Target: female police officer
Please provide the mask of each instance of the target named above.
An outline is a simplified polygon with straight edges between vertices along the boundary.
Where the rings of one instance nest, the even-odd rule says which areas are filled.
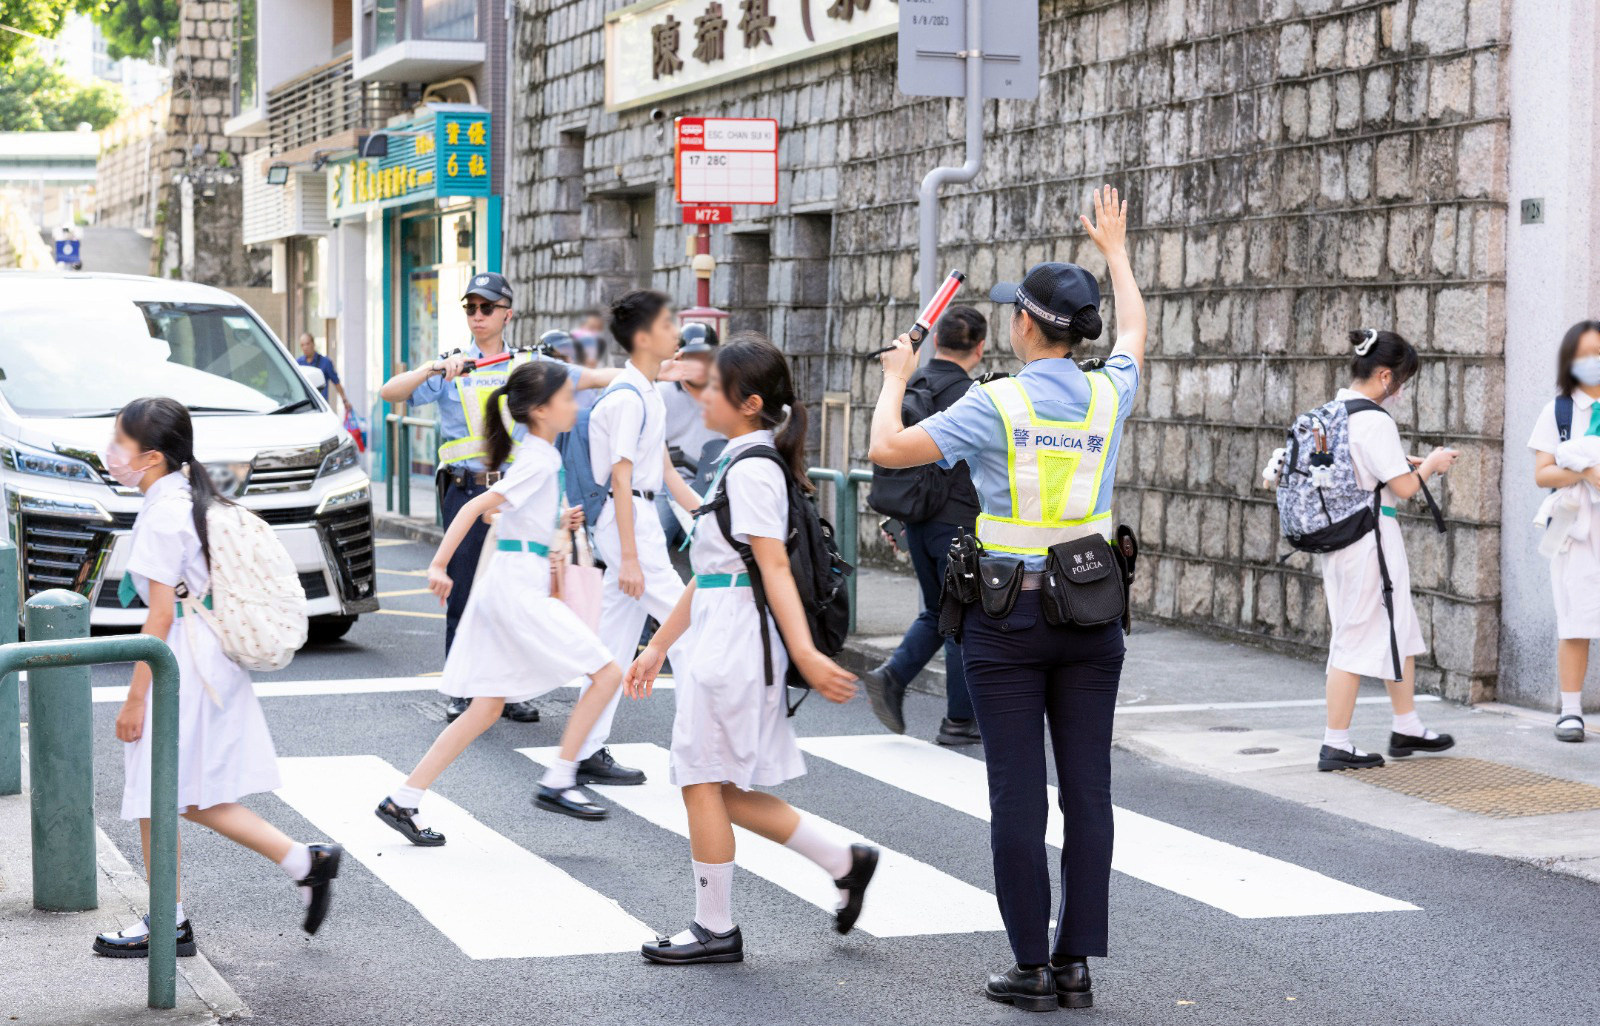
[[[1035,1011],[1092,1004],[1086,957],[1106,955],[1112,814],[1109,786],[1112,722],[1124,651],[1120,623],[1091,628],[1051,627],[1041,614],[1041,573],[1051,546],[1112,533],[1111,496],[1121,432],[1135,395],[1144,352],[1147,317],[1126,249],[1126,205],[1109,186],[1094,195],[1095,219],[1080,218],[1109,265],[1119,324],[1116,347],[1102,368],[1086,373],[1070,358],[1077,342],[1101,335],[1099,286],[1089,271],[1069,263],[1040,263],[1018,284],[997,285],[990,300],[1015,305],[1010,324],[1011,347],[1025,366],[1019,375],[972,388],[956,405],[906,430],[900,422],[904,387],[917,362],[907,335],[883,358],[884,382],[872,421],[870,459],[888,468],[967,461],[983,508],[976,533],[987,557],[1016,557],[1022,562],[1022,590],[1002,619],[968,606],[963,621],[964,665],[985,749],[992,812],[991,835],[998,903],[1018,965],[987,978],[987,996]],[[1053,948],[1046,936],[1052,905],[1045,845],[1047,794],[1043,747],[1048,720],[1066,826],[1062,855],[1062,896]]]

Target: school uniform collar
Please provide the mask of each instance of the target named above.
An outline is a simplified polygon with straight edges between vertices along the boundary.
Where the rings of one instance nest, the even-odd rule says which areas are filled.
[[[144,498],[147,503],[152,502],[166,495],[172,494],[187,493],[191,490],[188,481],[181,472],[174,471],[157,480],[146,492]]]
[[[551,442],[529,432],[519,443],[519,447],[525,450],[528,455],[543,456],[547,457],[553,455],[559,460],[559,452]]]
[[[1587,409],[1591,407],[1595,404],[1596,400],[1582,391],[1581,389],[1575,388],[1571,394],[1571,399],[1576,409]]]
[[[1072,357],[1044,357],[1026,363],[1016,376],[1022,378],[1039,377],[1043,376],[1052,377],[1063,372],[1070,376],[1083,376],[1084,373]]]
[[[651,381],[633,362],[630,357],[625,363],[616,380],[629,379],[635,383],[644,385],[654,389],[655,382]]]
[[[737,436],[729,440],[724,450],[724,456],[730,456],[738,450],[757,445],[775,446],[775,434],[770,430],[761,429]]]

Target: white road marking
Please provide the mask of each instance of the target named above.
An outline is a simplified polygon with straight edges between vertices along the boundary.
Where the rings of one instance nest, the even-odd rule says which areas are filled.
[[[283,758],[278,761],[285,784],[276,793],[406,901],[471,959],[561,956],[635,951],[655,933],[612,900],[479,822],[474,816],[435,793],[426,799],[426,822],[446,835],[447,844],[439,848],[414,847],[373,815],[373,808],[404,775],[377,756]],[[521,900],[507,900],[507,895],[537,895],[537,910]]]
[[[1326,699],[1316,699],[1201,703],[1150,705],[1119,705],[1115,710],[1117,715],[1214,711],[1323,707]],[[1357,705],[1389,704],[1388,696],[1370,696],[1357,699]],[[1438,695],[1417,694],[1414,701],[1420,703],[1441,701]]]
[[[1120,808],[1115,808],[1113,869],[1245,919],[1414,910],[1419,907],[1351,885],[1316,872]],[[988,822],[990,813],[985,764],[919,740],[892,734],[800,738],[802,750],[900,789]],[[1054,785],[1049,789],[1047,839],[1064,837],[1064,825]]]
[[[910,856],[880,845],[880,862],[857,927],[879,937],[995,931],[1003,929],[995,899],[988,892],[953,877]],[[622,808],[686,839],[689,829],[680,790],[668,782],[669,752],[656,744],[611,744],[611,751],[622,764],[641,768],[649,779],[645,785],[599,789],[602,802]],[[738,865],[830,913],[838,906],[838,890],[824,872],[793,850],[736,827]],[[848,829],[814,816],[817,827],[845,842],[864,840]],[[555,748],[526,748],[517,751],[547,766],[559,751]]]
[[[438,691],[441,673],[433,672],[415,677],[393,677],[255,682],[254,689],[258,698],[271,698],[424,691]],[[97,704],[125,701],[128,691],[126,684],[93,687],[93,702]],[[670,676],[657,677],[656,689],[669,690],[674,689],[674,682]],[[582,682],[581,678],[563,687],[579,687]]]

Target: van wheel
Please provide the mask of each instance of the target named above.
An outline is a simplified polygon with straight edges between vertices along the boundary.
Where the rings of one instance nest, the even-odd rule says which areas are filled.
[[[308,625],[308,644],[314,645],[331,643],[342,639],[356,622],[358,617],[354,615],[330,615],[310,618]]]

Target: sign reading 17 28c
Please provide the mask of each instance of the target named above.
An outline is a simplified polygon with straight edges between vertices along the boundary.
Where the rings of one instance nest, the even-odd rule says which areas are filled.
[[[719,118],[684,117],[675,121],[676,200],[682,204],[775,204],[777,200],[777,163],[778,127],[775,119]]]

